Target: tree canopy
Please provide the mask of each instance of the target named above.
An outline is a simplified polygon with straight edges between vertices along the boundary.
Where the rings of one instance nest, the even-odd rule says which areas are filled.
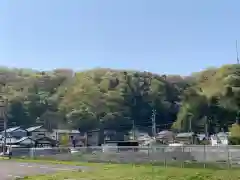
[[[185,77],[178,75],[160,75],[148,72],[130,71],[98,68],[86,71],[78,72],[68,69],[58,69],[47,72],[42,72],[25,69],[10,69],[4,67],[0,68],[0,77],[2,96],[9,98],[9,105],[8,112],[9,124],[28,126],[38,124],[42,124],[50,130],[54,128],[79,128],[82,132],[101,127],[108,129],[123,131],[129,130],[134,126],[141,128],[151,127],[151,123],[152,109],[156,110],[156,125],[160,129],[172,128],[179,131],[187,131],[190,129],[197,132],[205,130],[207,125],[209,132],[213,132],[228,128],[238,120],[237,115],[240,110],[240,65],[226,65],[219,68],[211,68]]]

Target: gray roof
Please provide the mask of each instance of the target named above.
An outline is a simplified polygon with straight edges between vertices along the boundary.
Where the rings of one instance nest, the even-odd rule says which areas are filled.
[[[157,138],[169,138],[174,136],[174,133],[171,131],[166,130],[162,131],[157,134]]]
[[[19,126],[15,127],[9,128],[5,131],[8,133],[10,133],[17,130],[21,128],[22,127]],[[4,132],[3,130],[2,132]]]
[[[21,129],[21,127],[19,126],[15,126],[17,127],[13,127],[6,129],[6,132],[9,133],[13,132],[19,129]],[[2,132],[4,132],[3,130]]]
[[[27,139],[29,139],[34,140],[29,137],[22,137],[22,138],[16,141],[16,143],[19,143]]]
[[[35,131],[36,130],[42,127],[42,125],[38,126],[31,127],[27,129],[25,129],[29,132]]]

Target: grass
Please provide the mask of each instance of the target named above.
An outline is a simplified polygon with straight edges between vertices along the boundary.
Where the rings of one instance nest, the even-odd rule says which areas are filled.
[[[65,171],[50,175],[41,175],[23,178],[26,180],[236,180],[240,179],[240,174],[239,170],[230,169],[226,170],[220,170],[197,168],[185,168],[167,167],[167,168],[159,166],[143,165],[119,164],[94,163],[90,163],[82,162],[84,163],[54,161],[31,160],[30,162],[49,163],[57,163],[73,165],[82,165],[92,167],[92,170],[83,172],[79,171],[73,172],[67,172]],[[24,159],[19,161],[25,161]]]

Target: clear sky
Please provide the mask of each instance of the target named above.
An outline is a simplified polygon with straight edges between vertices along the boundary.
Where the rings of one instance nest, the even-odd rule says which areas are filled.
[[[236,62],[235,41],[238,38],[240,44],[240,0],[184,0],[2,0],[0,4],[0,65],[15,67],[22,67],[46,70],[62,67],[77,70],[88,69],[98,67],[122,68],[152,71],[157,73],[178,74],[186,75],[191,72],[198,71],[210,66],[219,66],[223,64]]]

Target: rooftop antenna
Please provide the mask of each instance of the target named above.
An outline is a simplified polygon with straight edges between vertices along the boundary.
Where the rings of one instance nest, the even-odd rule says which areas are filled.
[[[237,60],[237,64],[239,64],[239,60],[238,51],[238,41],[236,39],[236,52]]]

